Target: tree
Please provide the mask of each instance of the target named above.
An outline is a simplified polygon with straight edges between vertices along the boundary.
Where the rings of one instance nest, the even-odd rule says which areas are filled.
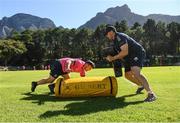
[[[27,51],[26,47],[25,46],[22,42],[13,40],[0,40],[0,58],[3,59],[4,63],[5,67],[6,66],[9,60],[14,56],[22,54]]]
[[[81,29],[77,30],[77,32],[72,43],[73,48],[74,46],[74,51],[71,50],[72,53],[74,57],[77,57],[86,58],[86,54],[88,47],[89,34],[88,29]]]
[[[147,20],[147,21],[143,26],[144,31],[143,40],[147,42],[146,49],[148,50],[149,54],[155,54],[154,47],[155,49],[155,45],[156,31],[156,22],[154,20],[150,19]]]
[[[105,37],[104,34],[106,26],[107,25],[102,25],[98,26],[94,32],[94,34],[92,36],[93,40],[92,38],[93,41],[91,42],[93,42],[91,46],[92,46],[92,49],[94,53],[95,60],[98,61],[103,60],[101,53],[101,52],[103,48],[104,47],[108,45],[109,45],[109,43]]]
[[[169,44],[171,53],[175,55],[175,54],[179,54],[180,52],[180,24],[176,23],[177,22],[173,22],[167,25],[167,29],[170,34],[169,39],[170,40]]]
[[[135,22],[131,29],[132,30],[136,29],[142,26],[137,22]]]
[[[30,48],[32,49],[29,55],[32,54],[34,54],[30,56],[32,56],[31,59],[33,59],[32,64],[35,65],[36,65],[43,62],[43,60],[45,57],[46,51],[47,53],[44,40],[45,35],[44,31],[40,30],[37,31],[32,34],[32,41],[34,45]]]
[[[166,31],[167,33],[166,28],[166,26],[164,22],[159,21],[156,25],[156,34],[155,41],[155,45],[154,49],[155,55],[167,55],[168,53],[168,49],[167,51],[168,47],[168,42],[166,36]]]
[[[20,40],[20,35],[22,34],[18,33],[20,32],[14,31],[12,33],[11,39],[16,40]]]
[[[138,42],[142,44],[143,44],[142,40],[144,31],[140,25],[139,27],[137,27],[129,31],[129,35]]]
[[[119,24],[119,22],[116,22],[114,26],[115,26],[118,32],[122,32],[126,33],[128,31],[128,27],[127,22],[126,20],[122,20]]]

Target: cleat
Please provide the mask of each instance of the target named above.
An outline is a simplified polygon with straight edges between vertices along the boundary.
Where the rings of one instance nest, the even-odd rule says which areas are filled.
[[[31,87],[31,91],[34,92],[37,86],[37,82],[35,82],[33,81],[31,85],[33,85]]]
[[[146,102],[152,102],[156,100],[158,98],[154,95],[156,94],[148,94],[147,98],[143,101]]]

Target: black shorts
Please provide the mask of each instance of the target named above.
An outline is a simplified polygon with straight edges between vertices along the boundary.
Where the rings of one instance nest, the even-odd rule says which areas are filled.
[[[50,75],[55,78],[59,77],[61,75],[68,74],[64,72],[63,73],[62,67],[59,60],[57,60],[53,61],[50,65]]]
[[[143,63],[146,55],[145,56],[145,51],[143,50],[137,50],[137,51],[133,53],[128,56],[124,63],[125,71],[126,72],[130,71],[132,66],[137,66],[141,68],[143,67]]]

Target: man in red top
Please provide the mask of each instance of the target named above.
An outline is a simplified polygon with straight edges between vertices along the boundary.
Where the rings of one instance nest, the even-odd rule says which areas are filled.
[[[90,70],[95,67],[95,64],[90,60],[86,61],[86,62],[80,59],[70,58],[64,58],[56,60],[50,65],[50,73],[49,77],[45,78],[46,79],[42,79],[36,82],[34,81],[32,82],[31,91],[34,92],[37,86],[40,85],[44,84],[51,83],[58,77],[61,75],[64,79],[68,79],[70,78],[69,73],[72,72],[76,72],[80,73],[80,76],[83,77],[85,76],[85,72]],[[50,85],[49,88],[51,87]]]

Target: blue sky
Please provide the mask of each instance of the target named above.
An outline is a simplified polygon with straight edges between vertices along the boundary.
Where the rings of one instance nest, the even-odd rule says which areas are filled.
[[[128,5],[132,12],[142,15],[154,14],[180,15],[180,0],[0,0],[0,21],[4,16],[9,17],[17,13],[25,13],[34,15],[45,18],[43,17],[49,18],[55,22],[56,26],[61,26],[69,28],[77,28],[86,22],[97,14],[97,12],[104,12],[107,8],[119,6],[126,4]]]

